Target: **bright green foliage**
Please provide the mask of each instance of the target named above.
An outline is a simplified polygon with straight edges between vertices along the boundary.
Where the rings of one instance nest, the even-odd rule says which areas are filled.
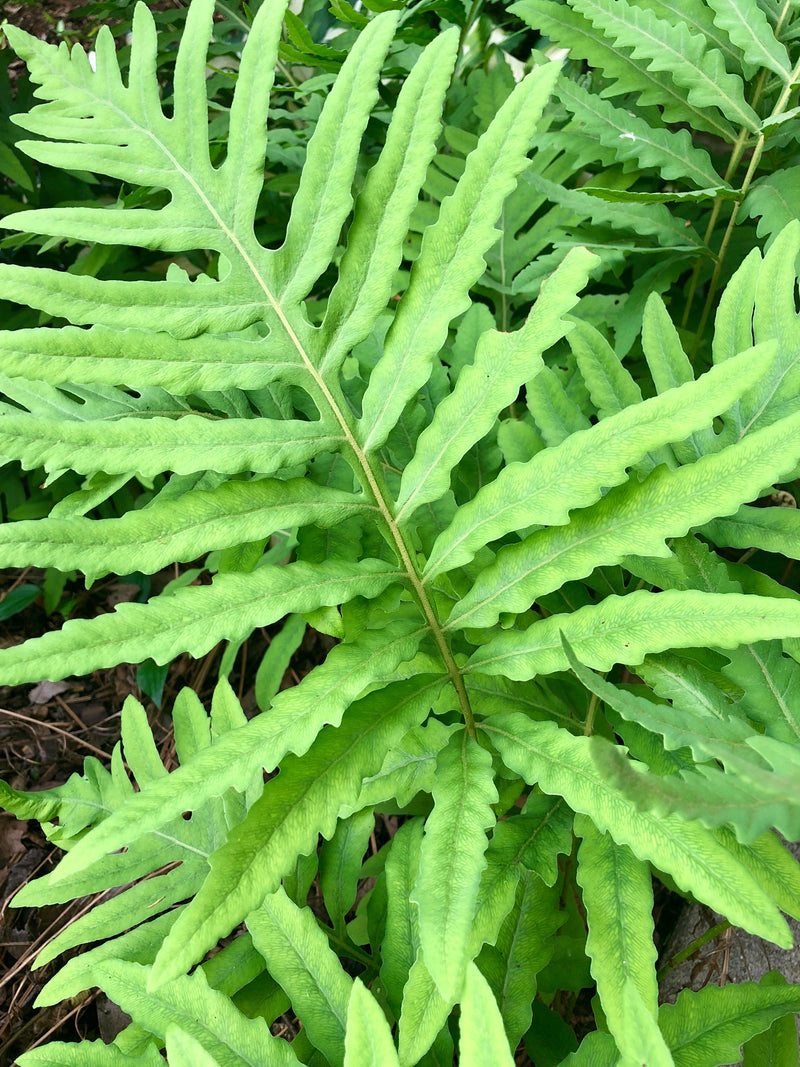
[[[111,1046],[54,1044],[22,1055],[20,1064],[135,1064],[241,1064],[349,1067],[509,1067],[523,1037],[536,1063],[537,1026],[595,980],[601,1024],[563,1064],[712,1067],[800,1007],[798,987],[774,981],[690,992],[658,1008],[652,874],[784,948],[792,941],[781,912],[800,915],[800,867],[774,832],[800,840],[800,595],[786,578],[799,554],[795,511],[753,505],[800,472],[800,318],[795,307],[800,220],[770,201],[795,179],[757,172],[763,156],[792,138],[797,16],[751,0],[691,0],[685,19],[662,0],[520,0],[523,19],[603,72],[581,82],[539,53],[518,81],[504,63],[467,73],[470,21],[434,34],[422,15],[393,4],[333,5],[350,29],[331,47],[277,0],[258,4],[221,106],[206,60],[216,4],[190,0],[165,113],[154,18],[137,6],[128,72],[121,72],[109,30],[98,33],[95,70],[81,49],[53,48],[9,26],[7,36],[40,87],[20,148],[49,167],[95,174],[139,191],[116,205],[33,206],[4,220],[27,235],[168,256],[162,278],[0,263],[0,296],[42,314],[1,333],[0,456],[71,484],[51,512],[0,525],[0,566],[79,570],[88,580],[201,559],[210,585],[175,584],[150,599],[0,651],[0,684],[56,679],[127,661],[164,663],[229,642],[209,712],[186,690],[172,708],[178,768],[165,771],[140,704],[127,700],[109,770],[93,758],[65,786],[29,794],[0,783],[0,801],[21,818],[38,818],[66,856],[17,895],[17,905],[42,906],[119,888],[53,939],[37,964],[92,941],[44,986],[42,1005],[98,985],[135,1020]],[[285,620],[254,680],[258,712],[248,721],[226,678],[252,630]],[[287,690],[281,679],[308,623],[337,639],[325,661]],[[325,77],[286,88],[286,63],[318,65]],[[269,1031],[289,1006],[303,1027],[291,1043]],[[762,549],[778,560],[759,569],[729,550]],[[730,246],[737,215],[745,222],[735,274]],[[697,131],[730,148],[724,168]],[[695,327],[691,304],[704,288],[707,302]],[[119,495],[136,478],[143,494]]]

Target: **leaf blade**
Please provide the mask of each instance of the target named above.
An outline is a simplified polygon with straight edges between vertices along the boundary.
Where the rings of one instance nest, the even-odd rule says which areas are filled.
[[[452,1003],[458,998],[469,958],[470,936],[477,903],[481,874],[486,864],[484,855],[488,844],[485,832],[496,820],[490,805],[499,798],[493,781],[491,756],[465,732],[453,736],[437,760],[438,773],[433,788],[434,809],[427,821],[421,850],[419,871],[411,898],[419,907],[419,939],[428,969],[443,999]]]
[[[496,222],[504,200],[515,186],[517,176],[526,164],[529,142],[557,75],[557,64],[548,64],[532,72],[516,87],[468,159],[466,170],[453,195],[442,203],[437,222],[426,231],[420,255],[414,265],[408,289],[401,300],[391,328],[385,340],[384,353],[371,376],[364,399],[359,435],[364,451],[371,452],[384,443],[408,401],[429,377],[432,359],[445,341],[449,321],[469,306],[467,291],[484,270],[484,254],[497,238]]]

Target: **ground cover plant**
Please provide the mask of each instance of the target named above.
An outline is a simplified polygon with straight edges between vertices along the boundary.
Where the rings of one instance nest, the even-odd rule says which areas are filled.
[[[161,664],[229,642],[210,709],[185,689],[172,708],[179,769],[166,773],[140,703],[128,699],[110,769],[92,757],[65,785],[35,794],[0,786],[4,807],[40,822],[65,855],[56,870],[25,887],[15,903],[36,906],[119,888],[51,942],[39,962],[92,942],[44,987],[44,1004],[99,986],[134,1019],[113,1043],[52,1043],[19,1058],[28,1064],[157,1064],[276,1064],[510,1064],[521,1038],[535,1065],[725,1064],[763,1031],[789,1063],[797,1036],[780,1021],[800,1008],[800,987],[775,979],[682,992],[675,1005],[658,1005],[652,877],[707,904],[734,924],[786,948],[792,940],[781,912],[800,917],[800,867],[775,832],[800,841],[800,604],[789,564],[798,557],[797,510],[754,503],[794,481],[800,465],[800,324],[795,304],[800,221],[782,216],[737,257],[738,216],[769,217],[749,200],[766,148],[792,162],[793,18],[767,4],[698,4],[695,28],[619,0],[604,7],[595,36],[626,64],[631,111],[620,118],[601,79],[588,91],[539,50],[518,83],[505,67],[468,66],[469,23],[436,33],[401,7],[368,14],[336,5],[351,27],[341,45],[318,44],[278,2],[261,3],[229,73],[207,62],[215,4],[192,0],[162,97],[156,24],[145,5],[137,6],[125,77],[109,32],[98,33],[93,59],[5,28],[42,100],[16,120],[34,137],[19,148],[44,165],[124,183],[116,204],[29,208],[4,222],[26,234],[107,248],[135,246],[171,258],[157,279],[0,263],[0,297],[42,314],[42,322],[2,332],[0,455],[55,480],[65,471],[81,481],[48,515],[0,526],[1,565],[78,570],[89,580],[199,561],[209,584],[175,583],[157,596],[0,651],[0,683],[60,678],[123,662]],[[248,722],[225,676],[251,630],[284,621],[256,680],[260,712]],[[724,179],[697,189],[706,150],[692,142],[714,107],[738,130]],[[339,642],[299,685],[278,691],[284,668],[308,623]],[[269,106],[272,77],[300,56],[320,59],[321,82],[290,85],[304,109]],[[587,985],[596,985],[595,1029],[579,1042],[558,1011]],[[642,261],[679,227],[689,245],[672,249],[660,282]],[[523,0],[519,13],[542,34],[556,4]],[[378,814],[403,816],[381,849],[368,849]],[[269,1030],[289,1005],[303,1027],[290,1043]],[[639,150],[602,141],[623,118]],[[740,64],[721,78],[720,39]],[[316,878],[325,914],[305,906]],[[651,245],[623,236],[631,217]],[[673,200],[695,213],[681,219],[663,205]],[[147,492],[115,497],[134,478]],[[728,94],[707,99],[714,79]]]

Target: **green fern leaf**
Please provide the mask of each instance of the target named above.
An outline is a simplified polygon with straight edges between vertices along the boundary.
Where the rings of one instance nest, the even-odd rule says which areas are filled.
[[[595,1031],[586,1036],[577,1050],[566,1057],[558,1067],[619,1067],[619,1054],[616,1044],[610,1034],[600,1031]]]
[[[673,23],[684,22],[692,32],[699,31],[711,45],[723,54],[727,68],[738,73],[741,67],[741,51],[732,44],[728,35],[715,24],[713,9],[703,0],[640,0],[640,6],[654,13],[659,18]]]
[[[483,334],[478,342],[474,362],[461,370],[454,389],[439,405],[430,424],[420,436],[414,457],[404,470],[398,495],[396,517],[399,523],[411,516],[416,508],[443,495],[450,483],[450,472],[471,446],[487,434],[493,425],[498,411],[514,402],[522,386],[536,376],[541,367],[541,353],[558,341],[567,328],[562,316],[578,301],[577,292],[586,284],[589,272],[600,260],[584,249],[573,249],[542,287],[539,297],[524,326],[514,334],[503,334],[493,330]]]
[[[699,252],[705,252],[701,239],[691,226],[687,227],[680,219],[675,217],[665,205],[660,203],[612,203],[583,191],[563,187],[531,171],[524,178],[550,201],[569,209],[577,220],[587,219],[593,223],[605,223],[616,229],[632,231],[635,235],[654,235],[662,247],[674,249],[689,249]]]
[[[4,417],[0,434],[0,455],[5,463],[14,457],[28,469],[42,466],[48,471],[71,469],[90,475],[100,468],[109,474],[123,473],[137,474],[146,479],[168,470],[187,474],[211,467],[221,474],[235,474],[250,470],[268,474],[342,446],[341,433],[321,421],[212,419],[190,413],[178,419],[162,418],[126,419],[115,422],[64,422],[22,415]]]
[[[605,148],[613,148],[615,157],[623,162],[635,161],[640,168],[655,167],[666,181],[685,179],[700,189],[721,187],[725,185],[715,171],[707,152],[693,144],[686,130],[672,131],[654,126],[628,110],[613,105],[598,95],[591,93],[574,81],[561,77],[557,84],[557,96],[582,125],[582,131]]]
[[[196,1039],[175,1025],[168,1027],[165,1035],[167,1059],[171,1067],[220,1067],[219,1063],[205,1050]]]
[[[348,1006],[344,1067],[400,1067],[400,1063],[386,1018],[376,1000],[368,991],[359,978],[355,978]]]
[[[418,950],[403,990],[402,1006],[398,1026],[398,1052],[402,1067],[413,1067],[445,1033],[444,1046],[449,1051],[450,1059],[444,1058],[443,1062],[452,1062],[452,1041],[446,1026],[453,1004],[442,999],[434,980],[427,968],[422,952]]]
[[[366,453],[383,445],[406,403],[430,376],[431,361],[444,342],[449,321],[468,308],[468,290],[484,271],[484,254],[499,236],[495,225],[503,203],[515,185],[516,177],[528,163],[527,154],[531,138],[558,73],[558,64],[549,64],[532,71],[513,91],[470,156],[454,194],[443,202],[436,222],[428,228],[406,292],[386,337],[383,355],[369,379],[360,426],[360,440]]]
[[[750,64],[749,77],[759,68],[764,67],[771,70],[787,83],[790,79],[792,63],[785,47],[776,38],[771,25],[762,8],[747,0],[709,0],[709,5],[713,11],[715,24],[727,33],[732,43],[737,47],[743,60]]]
[[[723,740],[704,746],[709,751],[717,751],[730,773],[725,774],[712,765],[701,765],[694,771],[686,769],[676,776],[649,775],[641,766],[631,764],[604,750],[598,757],[610,781],[638,807],[654,812],[677,812],[689,819],[697,819],[712,829],[729,823],[743,842],[752,842],[773,826],[791,838],[800,837],[797,782],[800,764],[795,750],[755,734],[748,744],[751,752],[742,756]]]
[[[690,886],[695,896],[729,917],[731,921],[782,946],[791,944],[791,935],[773,903],[743,866],[701,825],[674,815],[657,816],[648,811],[637,811],[630,801],[610,782],[595,762],[595,752],[617,747],[597,737],[579,739],[552,723],[533,723],[514,712],[507,716],[498,716],[481,726],[508,766],[545,791],[561,795],[575,811],[588,815],[601,832],[608,832],[618,844],[627,845],[639,860],[648,860],[673,877],[679,886]]]
[[[112,939],[88,949],[67,960],[54,977],[47,982],[37,997],[35,1006],[42,1007],[58,1003],[93,987],[95,967],[107,961],[120,959],[146,965],[151,964],[166,933],[177,917],[178,912],[175,908]],[[134,918],[129,911],[129,924]],[[43,953],[42,962],[47,960]]]
[[[149,507],[114,519],[58,518],[24,521],[0,527],[0,558],[5,566],[19,566],[22,559],[33,565],[68,570],[74,563],[76,550],[80,552],[82,569],[88,581],[109,573],[154,573],[171,562],[194,560],[203,553],[263,538],[279,530],[312,523],[323,528],[335,525],[351,516],[375,510],[364,498],[323,486],[312,485],[306,479],[225,481],[214,489],[190,491],[178,499],[154,500]]]
[[[550,962],[555,942],[554,934],[564,921],[557,904],[557,893],[531,872],[523,869],[517,888],[515,905],[502,924],[494,945],[485,947],[478,962],[494,989],[501,1014],[508,1043],[514,1049],[531,1026],[532,1004],[536,995],[538,974]],[[496,959],[499,963],[497,969],[491,965]]]
[[[700,107],[717,107],[730,122],[757,132],[761,121],[745,99],[742,80],[726,71],[723,58],[715,49],[708,49],[704,37],[690,33],[685,23],[671,24],[623,0],[573,0],[572,6],[619,45],[631,48],[631,57],[648,61],[648,69],[669,72],[678,85],[688,90],[687,101]]]
[[[364,855],[368,848],[371,834],[375,832],[375,815],[373,805],[363,805],[351,816],[343,818],[340,808],[340,818],[332,838],[322,843],[319,853],[319,881],[326,909],[338,936],[346,934],[346,917],[355,903]],[[356,803],[360,803],[363,793],[363,786]],[[404,741],[415,731],[411,730],[405,736]],[[394,746],[389,752],[396,752],[399,746]],[[416,728],[417,735],[425,728]]]
[[[527,631],[505,631],[480,647],[470,658],[467,669],[522,680],[566,668],[568,660],[560,645],[560,631],[564,634],[580,660],[597,669],[608,670],[616,662],[639,663],[647,653],[672,648],[714,645],[725,647],[777,636],[800,636],[800,603],[768,597],[666,590],[657,594],[640,591],[621,597],[612,595],[597,605],[583,607],[569,615],[556,615],[531,625]]]
[[[581,886],[588,927],[587,952],[591,960],[591,969],[609,1028],[623,1056],[648,1062],[639,1043],[640,1035],[627,1010],[626,983],[632,984],[650,1021],[650,1026],[655,1030],[658,1005],[658,988],[655,969],[657,951],[653,942],[653,896],[649,866],[635,857],[627,846],[616,844],[609,835],[600,833],[587,817],[577,817],[575,825],[576,834],[583,838],[578,854],[577,880]]]
[[[373,19],[356,40],[328,96],[307,148],[307,159],[293,203],[284,243],[275,254],[273,268],[277,284],[276,296],[283,305],[292,306],[307,296],[316,280],[332,259],[342,226],[350,211],[352,200],[350,194],[361,138],[378,95],[376,84],[397,23],[397,13],[386,12]],[[314,233],[314,241],[307,240],[309,232]]]
[[[149,968],[121,961],[110,961],[97,968],[96,981],[112,1000],[131,1014],[163,1043],[169,1026],[177,1025],[194,1039],[223,1067],[243,1067],[257,1063],[270,1067],[291,1067],[299,1062],[288,1042],[272,1036],[265,1021],[260,1018],[250,1019],[238,1011],[227,996],[209,987],[201,971],[179,977],[166,988],[153,992],[148,991]]]
[[[773,507],[759,508],[743,505],[731,516],[719,517],[704,525],[701,532],[718,546],[743,549],[757,548],[767,552],[782,554],[790,558],[800,558],[800,513],[797,509],[786,507]]]
[[[154,965],[152,983],[161,984],[184,971],[278,887],[298,854],[303,856],[314,850],[319,834],[331,838],[339,810],[357,798],[363,778],[378,771],[386,748],[400,739],[408,729],[426,717],[440,681],[424,677],[385,688],[352,705],[339,729],[323,731],[302,758],[289,757],[282,763],[279,775],[267,783],[260,798],[251,806],[243,821],[231,831],[225,844],[209,857],[211,871],[205,883],[171,930]]]
[[[576,57],[588,59],[592,66],[601,68],[609,79],[616,79],[602,91],[604,96],[637,93],[639,105],[659,104],[666,122],[687,122],[692,129],[707,131],[733,144],[736,136],[736,128],[718,113],[692,101],[681,86],[675,84],[668,72],[662,72],[633,58],[632,51],[607,38],[601,24],[596,29],[591,20],[573,7],[550,0],[519,0],[510,9],[532,27],[557,42],[564,41]]]
[[[618,1043],[628,1052],[622,1056],[620,1062],[638,1066],[639,1061],[652,1067],[675,1067],[675,1062],[667,1045],[652,1015],[648,1010],[632,979],[627,977],[623,986],[623,1001],[622,1014],[626,1025],[625,1036]]]
[[[254,390],[279,379],[297,384],[302,380],[302,364],[296,349],[277,329],[264,338],[230,335],[221,344],[218,336],[203,334],[187,339],[174,338],[168,333],[132,328],[120,331],[112,327],[94,326],[87,330],[67,326],[59,330],[44,328],[0,332],[4,374],[31,378],[55,385],[70,383],[119,385],[128,381],[149,383],[181,396],[204,390],[236,388]]]
[[[433,789],[434,809],[427,821],[420,857],[419,872],[411,898],[419,907],[419,940],[430,973],[445,1001],[455,1002],[459,995],[467,962],[471,928],[475,912],[487,841],[485,831],[494,825],[495,817],[490,805],[499,799],[493,779],[490,755],[464,732],[453,736],[438,757],[437,775]]]
[[[721,298],[716,318],[713,354],[715,362],[725,361],[737,352],[751,343],[748,337],[758,343],[771,339],[778,340],[778,357],[751,390],[746,391],[727,415],[737,439],[748,433],[758,424],[765,425],[783,416],[796,400],[800,384],[800,320],[795,307],[794,294],[797,284],[795,262],[800,246],[800,221],[794,219],[776,238],[762,260],[755,248],[734,275]]]
[[[404,986],[415,959],[418,942],[416,909],[411,906],[410,896],[418,873],[420,849],[423,831],[422,819],[414,819],[401,825],[392,842],[392,846],[386,862],[387,903],[385,929],[381,947],[381,962],[380,979],[385,989],[388,1003],[395,1016],[399,1018]]]
[[[121,932],[164,911],[199,888],[207,871],[206,858],[229,827],[236,809],[228,795],[201,806],[197,819],[172,818],[163,831],[145,836],[121,854],[102,860],[54,885],[50,874],[26,884],[19,896],[21,902],[27,899],[33,904],[45,904],[128,883],[130,887],[104,901],[61,931],[44,949],[38,962],[40,966],[65,950],[86,941],[117,937],[94,953],[101,960],[113,955]],[[47,798],[53,806],[51,816],[63,820],[64,832],[73,832],[101,821],[123,806],[132,793],[129,781],[114,768],[112,775],[97,767],[93,779],[78,780],[70,790],[53,790]],[[122,711],[122,733],[128,761],[142,785],[163,780],[165,773],[156,752],[142,706],[129,697]],[[153,962],[154,929],[166,932],[158,921],[126,937],[137,961],[146,963]],[[54,980],[57,989],[85,980],[90,962],[84,954]],[[256,796],[261,787],[260,780],[238,783],[239,788]],[[157,878],[130,884],[162,867],[169,868]],[[222,728],[218,715],[212,712],[218,735]],[[234,719],[226,728],[233,729],[240,723]],[[73,993],[87,986],[78,984]],[[116,786],[119,779],[126,788]],[[173,911],[169,924],[177,917]]]
[[[492,1052],[491,1067],[513,1067],[514,1061],[504,1033],[502,1017],[488,983],[474,964],[469,963],[466,974],[460,1022],[459,1063],[464,1067],[488,1067],[486,1056],[487,1048]]]
[[[171,596],[155,598],[145,605],[121,604],[113,614],[89,620],[75,620],[41,638],[4,650],[0,662],[7,684],[88,672],[97,666],[123,662],[140,662],[148,657],[164,664],[184,650],[201,657],[223,638],[239,641],[255,627],[272,623],[292,611],[308,611],[327,604],[338,604],[357,595],[375,595],[400,576],[395,567],[375,560],[363,560],[357,565],[333,561],[317,566],[299,562],[282,567],[266,566],[251,574],[217,574],[211,586],[179,589]]]
[[[732,1062],[739,1057],[742,1042],[768,1028],[773,1020],[800,1010],[800,988],[796,985],[773,985],[764,979],[758,984],[750,982],[721,987],[709,985],[697,992],[686,990],[679,995],[675,1005],[665,1004],[659,1009],[659,1025],[673,1053],[677,1067],[711,1067],[722,1059]]]
[[[457,723],[447,727],[436,719],[430,719],[425,726],[412,729],[403,738],[400,743],[388,750],[380,772],[365,779],[355,805],[356,809],[368,808],[373,809],[388,801],[394,800],[400,807],[409,804],[420,791],[431,793],[436,775],[437,757],[448,741],[450,735],[458,729]]]
[[[561,587],[565,582],[586,577],[596,566],[616,564],[633,554],[655,557],[668,555],[665,538],[683,536],[691,526],[701,526],[706,515],[719,515],[734,510],[741,500],[753,499],[763,485],[778,481],[793,470],[800,459],[800,414],[755,433],[729,449],[709,455],[675,471],[660,467],[642,483],[629,482],[611,491],[590,509],[573,516],[568,526],[552,528],[532,534],[521,543],[501,549],[492,565],[483,570],[467,595],[456,606],[447,621],[446,628],[491,626],[503,611],[524,612],[538,597]]]
[[[263,768],[273,770],[287,752],[305,753],[324,723],[338,724],[347,706],[371,684],[390,682],[399,663],[415,654],[421,634],[407,629],[403,636],[388,640],[383,632],[372,633],[367,640],[337,647],[321,665],[298,686],[277,695],[269,715],[256,718],[238,730],[215,741],[214,745],[200,750],[195,757],[165,779],[130,797],[126,807],[112,814],[62,859],[54,880],[69,878],[107,853],[126,846],[185,811],[196,810],[203,801],[229,788],[238,788]]]
[[[772,241],[783,229],[797,218],[794,206],[800,184],[800,167],[790,167],[771,172],[753,183],[742,204],[742,213],[749,218],[758,218],[757,235],[761,237],[769,236],[768,248]]]
[[[343,969],[309,908],[299,908],[280,889],[265,898],[259,907],[247,916],[247,924],[255,946],[265,958],[269,971],[290,997],[304,1028],[315,1046],[331,1065],[343,1064],[348,1006],[353,982]]]
[[[450,80],[457,34],[452,30],[443,34],[427,48],[404,84],[397,101],[383,151],[376,165],[370,169],[348,233],[347,248],[339,268],[339,276],[329,298],[322,326],[325,351],[321,368],[329,373],[338,366],[351,347],[365,339],[392,293],[393,274],[399,264],[411,213],[416,204],[438,133],[443,97]]]
[[[714,414],[726,409],[741,392],[742,378],[715,375],[726,363],[730,372],[733,366],[729,360],[700,379],[618,413],[585,430],[572,433],[559,446],[542,451],[525,464],[511,464],[456,512],[455,518],[434,544],[425,571],[426,579],[470,561],[479,547],[505,534],[537,524],[566,524],[570,509],[588,506],[600,498],[601,490],[626,479],[626,467],[642,459],[647,452],[707,425]],[[751,352],[735,364],[741,375],[757,377],[763,359],[766,365],[773,357],[772,349],[762,349],[754,360]]]
[[[730,655],[730,663],[723,668],[724,675],[743,688],[742,707],[751,718],[764,724],[767,735],[795,744],[800,735],[800,705],[798,701],[797,681],[800,676],[800,668],[797,663],[783,656],[780,642],[750,644]]]
[[[129,1056],[114,1045],[108,1045],[101,1040],[80,1042],[80,1046],[74,1043],[52,1042],[22,1054],[18,1061],[21,1067],[162,1067],[164,1061],[155,1046],[149,1045],[145,1052],[138,1056]]]

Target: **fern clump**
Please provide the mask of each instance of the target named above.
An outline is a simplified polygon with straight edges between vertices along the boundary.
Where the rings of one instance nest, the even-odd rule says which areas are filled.
[[[476,301],[504,211],[530,183],[549,191],[538,148],[560,65],[536,63],[473,141],[432,219],[419,193],[429,179],[459,40],[451,28],[422,48],[398,91],[381,150],[356,184],[361,147],[399,20],[395,10],[370,18],[343,61],[312,132],[282,243],[270,248],[255,234],[269,124],[269,95],[285,11],[282,0],[261,3],[240,56],[224,160],[210,157],[205,65],[214,2],[192,0],[175,66],[170,117],[158,96],[154,18],[138,5],[126,80],[107,29],[98,35],[94,68],[80,49],[55,48],[7,27],[44,101],[16,120],[36,137],[21,145],[35,160],[161,191],[162,206],[34,208],[4,222],[33,234],[178,253],[209,249],[211,269],[192,279],[174,263],[163,280],[113,280],[7,263],[0,265],[0,295],[67,322],[2,332],[2,455],[52,476],[69,469],[85,480],[50,516],[0,527],[3,565],[81,569],[88,580],[204,558],[213,578],[0,651],[3,685],[83,673],[120,662],[202,655],[225,639],[232,655],[253,629],[285,619],[285,657],[308,621],[340,642],[294,689],[261,688],[263,711],[248,722],[223,676],[209,712],[186,690],[172,708],[179,769],[165,772],[140,705],[129,699],[110,770],[89,759],[85,775],[44,793],[0,793],[10,811],[41,820],[66,854],[56,869],[18,893],[17,904],[40,905],[125,886],[57,937],[39,963],[86,942],[102,943],[67,963],[40,995],[47,1004],[97,984],[135,1020],[110,1047],[53,1045],[24,1054],[20,1063],[160,1063],[210,1063],[449,1064],[507,1064],[524,1034],[535,1058],[538,1027],[547,1041],[560,965],[579,940],[582,966],[567,982],[597,985],[602,1025],[564,1063],[676,1063],[705,1046],[708,1018],[727,1019],[712,1054],[723,1056],[800,1005],[799,987],[764,983],[690,993],[658,1008],[651,871],[781,948],[792,943],[782,912],[800,916],[800,869],[774,832],[800,840],[798,780],[800,607],[796,593],[713,550],[715,546],[762,547],[791,555],[797,515],[748,505],[798,469],[796,261],[800,231],[796,220],[744,260],[719,301],[711,367],[694,369],[663,299],[643,301],[641,351],[652,379],[648,399],[583,309],[582,293],[604,258],[577,244],[549,263],[515,329],[497,329],[486,302]],[[89,517],[98,501],[132,476],[153,489],[145,505],[114,518]],[[387,847],[364,862],[376,812],[407,815]],[[268,1030],[290,1002],[304,1029],[291,1045]],[[687,53],[723,95],[734,86],[688,39]],[[317,867],[329,923],[304,906]],[[603,676],[626,664],[642,685]],[[206,955],[244,922],[247,928],[208,960]],[[410,234],[420,233],[411,267],[404,258]],[[350,918],[363,879],[376,879]],[[757,122],[745,100],[736,121]],[[710,104],[690,88],[688,105]]]

